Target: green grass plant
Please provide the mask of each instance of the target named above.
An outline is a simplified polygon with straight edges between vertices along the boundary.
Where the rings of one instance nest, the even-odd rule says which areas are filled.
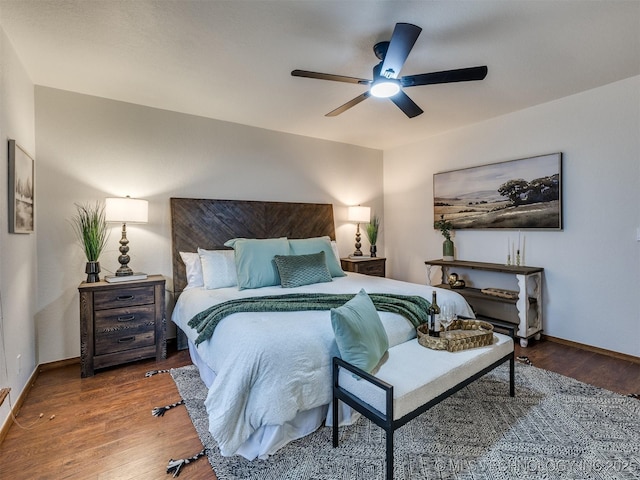
[[[371,246],[372,245],[376,245],[378,234],[380,223],[380,218],[374,214],[371,219],[371,221],[366,227],[366,234]]]
[[[105,215],[105,205],[97,200],[95,203],[75,204],[77,211],[71,220],[74,231],[86,255],[87,261],[92,262],[97,262],[101,253],[105,247],[108,239],[108,233]]]

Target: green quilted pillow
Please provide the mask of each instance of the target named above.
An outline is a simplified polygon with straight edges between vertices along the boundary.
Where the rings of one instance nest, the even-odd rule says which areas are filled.
[[[347,362],[360,368],[368,373],[372,372],[389,348],[388,337],[373,303],[363,288],[362,288],[359,293],[341,307],[331,309],[331,321],[341,358]]]
[[[325,253],[322,251],[317,253],[304,255],[277,255],[273,257],[280,277],[282,288],[289,288],[318,283],[331,282],[332,278],[327,266]]]

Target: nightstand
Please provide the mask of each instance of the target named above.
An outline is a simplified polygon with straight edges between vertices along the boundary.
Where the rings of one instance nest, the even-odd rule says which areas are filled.
[[[166,358],[165,280],[162,275],[150,275],[144,280],[110,283],[103,281],[92,283],[82,283],[78,288],[80,296],[81,360],[81,377],[93,376],[96,369],[117,365],[146,358],[154,357],[158,360]]]
[[[386,277],[385,266],[386,258],[380,257],[372,257],[358,258],[348,257],[346,258],[341,258],[341,266],[344,271],[349,272],[353,272],[373,276]]]

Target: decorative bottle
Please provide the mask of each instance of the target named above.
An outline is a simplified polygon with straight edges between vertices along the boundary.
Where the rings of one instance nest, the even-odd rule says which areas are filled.
[[[428,310],[429,322],[429,336],[439,337],[440,323],[439,319],[440,313],[440,309],[437,303],[436,295],[436,291],[433,291],[431,304]]]

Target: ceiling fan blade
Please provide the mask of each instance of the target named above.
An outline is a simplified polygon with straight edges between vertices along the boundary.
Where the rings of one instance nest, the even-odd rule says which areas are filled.
[[[335,81],[349,83],[359,84],[364,85],[368,85],[372,83],[371,80],[353,77],[322,73],[300,70],[293,70],[290,75],[294,76],[303,77],[317,79]]]
[[[401,90],[398,94],[389,98],[410,118],[412,118],[419,115],[423,113],[423,110],[408,96]]]
[[[381,68],[380,75],[389,78],[398,78],[401,70],[409,54],[422,30],[420,27],[406,23],[397,23],[395,27]]]
[[[332,111],[326,114],[325,116],[330,117],[336,116],[340,114],[358,104],[366,99],[370,96],[370,92],[368,90],[362,94],[339,107]]]
[[[423,85],[447,83],[482,80],[486,77],[488,71],[487,66],[479,66],[445,71],[421,74],[405,76],[400,79],[403,87],[419,86]]]

